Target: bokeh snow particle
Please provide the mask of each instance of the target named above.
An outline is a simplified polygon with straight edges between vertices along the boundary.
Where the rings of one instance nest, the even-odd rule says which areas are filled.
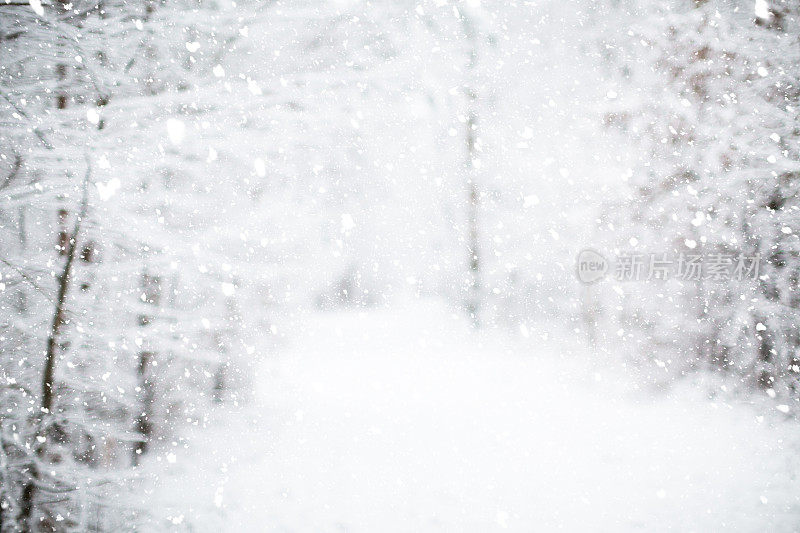
[[[173,145],[177,145],[181,144],[185,136],[185,124],[180,120],[172,118],[167,120],[167,129],[168,135],[170,140]]]

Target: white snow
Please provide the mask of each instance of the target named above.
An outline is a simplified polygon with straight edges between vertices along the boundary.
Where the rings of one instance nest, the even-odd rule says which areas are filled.
[[[305,333],[274,358],[267,359],[256,372],[257,396],[245,415],[219,411],[212,419],[223,428],[199,432],[189,452],[193,462],[171,481],[192,489],[191,513],[194,531],[545,531],[654,531],[791,530],[800,487],[792,472],[798,464],[793,426],[764,415],[771,408],[708,400],[684,387],[672,393],[633,392],[616,372],[600,363],[587,366],[583,349],[562,340],[560,346],[544,343],[536,325],[531,326],[536,343],[513,339],[498,331],[474,334],[445,307],[428,303],[392,310],[312,314],[291,324]],[[169,494],[173,487],[167,482],[160,490]]]
[[[224,281],[221,285],[221,289],[224,295],[227,296],[233,296],[235,292],[235,285],[231,283],[225,282]]]
[[[43,16],[44,14],[44,10],[42,4],[40,0],[29,0],[29,4],[33,11],[39,16]]]
[[[342,232],[348,232],[355,228],[355,222],[351,214],[341,214],[341,226]]]
[[[100,117],[98,112],[93,108],[88,108],[86,113],[88,121],[93,124],[96,125],[99,123]]]
[[[121,188],[121,181],[117,178],[112,178],[106,183],[99,182],[95,184],[98,191],[99,196],[102,201],[106,201],[116,194],[116,192]],[[101,168],[105,168],[105,165],[101,164]]]
[[[254,167],[257,177],[266,177],[266,168],[265,161],[261,158],[256,158],[254,161]]]
[[[170,140],[173,145],[177,145],[181,144],[185,136],[185,125],[182,120],[171,118],[167,120],[167,129],[168,135]]]
[[[769,9],[769,6],[766,0],[755,0],[754,11],[756,17],[763,19],[771,19],[772,15]]]
[[[78,488],[54,499],[40,491],[34,522],[46,514],[73,530],[78,510],[100,530],[239,531],[794,531],[800,516],[800,466],[792,280],[766,259],[752,285],[695,280],[583,284],[574,279],[576,255],[593,254],[607,272],[606,256],[620,247],[656,257],[682,243],[693,255],[797,248],[796,212],[782,180],[796,156],[797,49],[791,39],[797,8],[759,0],[740,7],[687,2],[450,2],[201,2],[189,9],[166,2],[141,21],[142,7],[120,3],[71,17],[36,22],[50,4],[47,0],[6,0],[0,27],[3,42],[0,163],[4,223],[0,350],[4,380],[2,430],[13,428],[11,462],[0,456],[1,504],[15,512],[33,460]],[[29,402],[41,388],[45,342],[57,333],[57,409]],[[49,333],[57,279],[69,279],[63,328]],[[79,216],[83,162],[90,162],[86,223],[73,240],[65,233]],[[69,438],[51,439],[37,412],[68,420]],[[65,237],[75,245],[74,273],[60,277]],[[481,328],[469,328],[464,310],[474,303]],[[727,345],[728,370],[716,367]],[[421,295],[442,300],[400,302]]]
[[[524,206],[525,208],[529,208],[539,204],[540,202],[539,198],[536,194],[532,194],[530,195],[526,195],[524,198]]]

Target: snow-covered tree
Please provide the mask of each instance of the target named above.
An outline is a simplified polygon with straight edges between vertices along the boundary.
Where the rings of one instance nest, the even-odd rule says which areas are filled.
[[[751,2],[670,2],[665,4],[625,3],[616,10],[630,26],[627,35],[606,40],[603,47],[619,74],[621,98],[606,120],[637,140],[640,151],[640,164],[630,172],[628,193],[619,204],[611,205],[603,230],[613,232],[617,253],[664,253],[677,263],[692,256],[702,257],[702,271],[697,276],[621,286],[622,303],[609,302],[608,311],[620,307],[621,336],[656,375],[664,373],[651,364],[653,359],[677,374],[702,367],[733,372],[747,382],[794,393],[797,368],[797,330],[793,317],[797,303],[797,205],[794,197],[798,167],[797,136],[797,38],[787,29],[797,18],[796,4],[757,2],[755,12]],[[746,275],[739,276],[736,269],[746,263]]]

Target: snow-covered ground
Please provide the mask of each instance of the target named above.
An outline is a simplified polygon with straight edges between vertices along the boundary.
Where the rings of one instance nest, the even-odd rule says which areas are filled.
[[[490,531],[507,529],[513,531],[792,531],[800,518],[796,425],[772,414],[774,409],[706,400],[699,394],[662,394],[657,397],[631,391],[604,365],[588,368],[575,340],[536,342],[542,332],[533,330],[529,340],[512,339],[500,332],[470,333],[462,318],[433,303],[417,303],[397,309],[310,314],[294,324],[299,333],[293,343],[265,362],[254,377],[257,389],[255,405],[243,407],[241,416],[219,411],[222,428],[197,433],[189,449],[169,466],[174,475],[160,487],[175,503],[174,519],[194,531]]]

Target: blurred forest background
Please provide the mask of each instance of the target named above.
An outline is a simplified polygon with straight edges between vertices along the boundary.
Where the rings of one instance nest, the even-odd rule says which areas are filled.
[[[250,399],[254,362],[303,334],[289,319],[305,309],[377,309],[415,298],[439,298],[479,329],[501,328],[520,336],[576,338],[645,387],[662,387],[698,374],[744,395],[769,394],[790,416],[796,411],[800,370],[799,151],[800,60],[799,3],[792,0],[563,0],[329,0],[0,0],[0,499],[0,531],[115,531],[150,523],[156,506],[143,490],[148,455],[168,458],[187,427],[206,427],[213,404],[245,405]],[[587,246],[611,257],[622,253],[723,254],[761,258],[758,276],[736,281],[709,279],[579,283],[574,258]]]

